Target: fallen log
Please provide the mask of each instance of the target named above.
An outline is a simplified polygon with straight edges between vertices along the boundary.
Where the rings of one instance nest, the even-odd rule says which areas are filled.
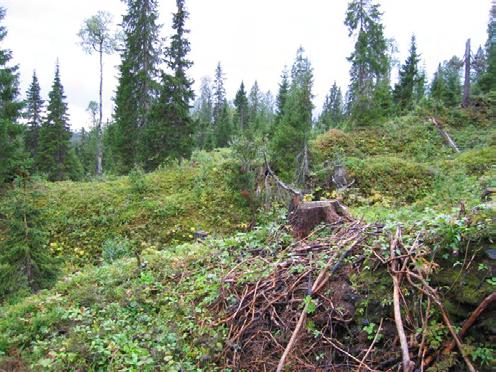
[[[437,129],[444,139],[445,141],[456,153],[460,153],[460,149],[459,148],[454,141],[447,131],[446,131],[441,123],[433,117],[432,116],[428,118]]]

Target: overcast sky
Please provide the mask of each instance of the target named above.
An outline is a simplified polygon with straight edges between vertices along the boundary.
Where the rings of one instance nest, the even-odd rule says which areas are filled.
[[[197,91],[201,77],[213,74],[218,60],[222,63],[225,74],[228,98],[232,99],[242,79],[249,89],[256,79],[263,91],[271,90],[275,96],[283,67],[292,63],[298,46],[303,45],[314,68],[315,82],[314,88],[315,104],[319,109],[334,79],[345,90],[348,84],[349,65],[346,58],[351,52],[353,44],[343,23],[348,0],[185,0],[191,16],[188,24],[192,49],[190,57],[195,63],[190,71]],[[56,59],[60,61],[62,82],[67,96],[72,128],[89,127],[89,116],[86,111],[89,101],[98,99],[98,57],[84,54],[78,44],[77,33],[83,21],[101,9],[114,14],[115,23],[119,23],[126,9],[121,0],[4,0],[0,3],[8,10],[4,23],[9,31],[5,43],[13,52],[14,61],[20,65],[21,89],[24,96],[34,70],[36,70],[45,99],[52,83]],[[470,37],[474,49],[485,42],[491,0],[380,0],[386,36],[395,39],[399,51],[397,58],[402,62],[407,54],[411,34],[415,33],[424,65],[430,78],[438,63],[455,55],[462,56],[466,39]],[[109,118],[112,111],[112,97],[115,91],[119,56],[105,57],[104,86],[104,118]],[[160,20],[164,37],[170,34],[171,15],[175,8],[175,0],[159,0]]]

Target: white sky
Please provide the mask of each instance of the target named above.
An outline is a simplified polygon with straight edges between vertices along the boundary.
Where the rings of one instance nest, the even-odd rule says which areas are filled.
[[[185,0],[191,15],[187,26],[191,29],[190,39],[192,46],[190,57],[195,63],[189,74],[194,78],[197,92],[202,75],[213,75],[217,62],[221,61],[225,73],[228,98],[232,99],[242,79],[249,89],[256,79],[263,91],[271,90],[275,96],[284,65],[291,65],[298,46],[303,45],[314,68],[315,82],[314,88],[315,102],[318,111],[334,79],[345,90],[348,83],[349,65],[346,58],[351,52],[353,43],[348,37],[343,21],[348,0]],[[90,122],[86,109],[90,100],[98,100],[98,57],[85,55],[77,43],[77,33],[84,19],[93,15],[100,9],[114,14],[116,23],[120,22],[126,6],[119,0],[3,0],[1,5],[8,9],[4,23],[9,31],[4,46],[12,49],[15,62],[20,64],[21,89],[23,96],[31,80],[33,70],[37,71],[43,95],[46,99],[52,83],[56,58],[60,60],[62,81],[68,100],[72,128],[88,127]],[[438,63],[455,55],[462,56],[466,39],[470,37],[474,49],[485,42],[490,0],[380,0],[386,35],[395,39],[399,50],[398,59],[403,61],[407,53],[411,34],[416,33],[418,47],[430,77]],[[104,85],[104,118],[110,117],[119,61],[118,55],[105,58]],[[175,8],[175,0],[159,0],[163,37],[170,34],[171,15]]]

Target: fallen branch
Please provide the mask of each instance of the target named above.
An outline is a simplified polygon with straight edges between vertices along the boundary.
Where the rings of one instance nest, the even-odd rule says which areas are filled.
[[[464,323],[460,331],[457,336],[460,340],[475,322],[478,318],[485,310],[489,305],[496,301],[496,291],[495,291],[484,299]],[[445,355],[449,354],[454,348],[456,344],[455,338],[447,343],[442,353]],[[430,365],[434,358],[431,354],[430,356],[426,358],[423,364],[424,368]]]
[[[302,196],[303,192],[290,186],[286,184],[281,180],[279,178],[273,171],[270,166],[269,162],[268,162],[266,154],[264,154],[265,165],[268,173],[270,174],[279,187],[297,196]]]
[[[356,372],[360,372],[360,370],[365,361],[373,348],[378,339],[378,337],[382,328],[383,320],[382,318],[381,320],[378,329],[371,344],[366,352],[366,353],[360,362],[359,366],[357,367]]]
[[[400,284],[399,273],[397,273],[397,261],[393,260],[391,263],[392,271],[391,275],[393,280],[393,286],[394,284],[393,293],[394,316],[402,353],[403,372],[411,372],[414,367],[414,363],[410,359],[407,339],[405,333],[401,315],[400,300]],[[390,245],[390,251],[391,259],[395,259],[395,251],[401,238],[401,230],[398,226],[395,236]]]
[[[336,263],[330,271],[329,275],[325,275],[331,266],[334,257],[330,258],[326,265],[320,272],[317,278],[313,284],[311,291],[311,295],[317,293],[327,282],[333,273],[339,268],[341,264],[357,244],[360,240],[355,240],[347,250],[345,250]],[[285,365],[286,360],[294,345],[296,341],[301,329],[305,323],[308,311],[308,303],[306,303],[301,313],[297,324],[293,332],[289,342],[285,349],[283,354],[278,364],[276,372],[281,372]]]
[[[431,116],[429,119],[438,130],[445,140],[445,141],[456,153],[460,153],[460,150],[452,138],[446,130],[444,129],[442,124],[438,122],[435,118]]]

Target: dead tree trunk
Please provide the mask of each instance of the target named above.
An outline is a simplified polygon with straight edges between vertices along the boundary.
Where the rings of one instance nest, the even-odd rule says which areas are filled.
[[[463,96],[462,107],[468,107],[469,103],[470,95],[471,79],[470,81],[471,61],[471,49],[470,44],[471,46],[471,41],[469,38],[466,43],[465,58],[464,57],[465,68],[465,72],[464,87]]]
[[[293,234],[296,238],[301,239],[309,235],[312,230],[318,225],[322,223],[327,223],[331,224],[341,221],[351,222],[353,219],[346,207],[336,200],[325,200],[323,201],[319,201],[301,202],[292,212],[289,217],[289,221],[292,227]]]
[[[454,141],[449,134],[444,128],[442,124],[439,122],[433,117],[429,117],[429,119],[438,130],[443,137],[445,141],[455,152],[460,153],[460,150]]]

